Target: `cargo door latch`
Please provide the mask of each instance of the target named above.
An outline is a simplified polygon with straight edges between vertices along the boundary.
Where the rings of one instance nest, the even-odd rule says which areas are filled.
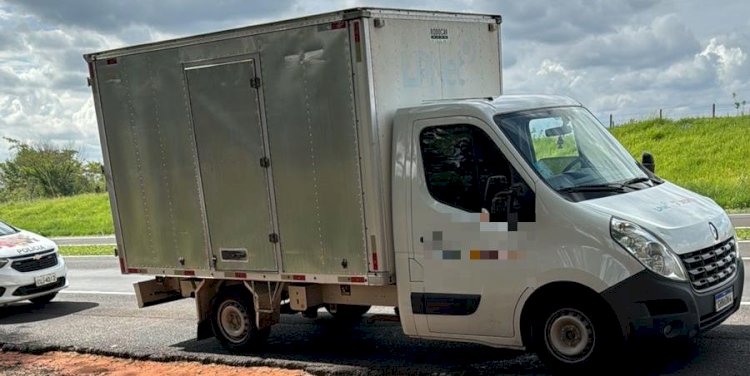
[[[273,233],[269,234],[269,241],[272,243],[278,243],[279,241],[279,235],[276,233]]]
[[[254,78],[250,79],[250,83],[251,87],[256,89],[260,88],[261,84],[261,81],[259,77],[252,77]]]

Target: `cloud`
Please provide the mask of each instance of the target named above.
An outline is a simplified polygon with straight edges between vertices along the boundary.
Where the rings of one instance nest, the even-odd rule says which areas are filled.
[[[594,34],[611,33],[615,31],[619,25],[627,22],[640,13],[647,11],[659,2],[646,0],[616,1],[571,0],[565,1],[532,0],[518,1],[480,0],[469,2],[475,9],[498,12],[504,16],[503,26],[508,37],[517,40],[531,41],[549,44],[562,44],[583,39]]]
[[[87,159],[101,159],[96,121],[90,89],[85,84],[87,70],[81,54],[110,49],[358,6],[434,9],[499,14],[503,16],[504,89],[506,93],[549,93],[569,95],[581,101],[604,120],[612,112],[618,118],[657,113],[659,108],[687,113],[689,108],[708,111],[712,103],[729,103],[732,91],[742,98],[750,98],[750,23],[745,15],[750,13],[750,3],[733,2],[722,9],[699,0],[634,0],[630,1],[576,0],[551,2],[547,0],[467,0],[438,2],[425,0],[340,0],[321,2],[294,0],[262,1],[220,0],[209,2],[194,0],[128,1],[104,0],[83,0],[72,2],[29,0],[8,0],[0,2],[0,136],[9,136],[27,141],[50,141],[65,145],[73,141]],[[7,146],[0,140],[0,161],[7,157]]]
[[[36,16],[44,22],[60,27],[74,27],[108,33],[116,33],[120,30],[134,26],[143,25],[174,33],[192,32],[197,29],[202,29],[209,25],[221,24],[246,19],[260,19],[288,11],[297,2],[290,0],[262,1],[225,0],[204,1],[200,0],[163,0],[153,1],[79,0],[73,3],[61,1],[29,0],[6,0],[17,10],[27,12]]]
[[[712,38],[709,44],[699,55],[717,64],[719,75],[723,81],[730,81],[736,78],[742,78],[747,77],[748,69],[741,69],[747,60],[747,54],[738,47],[731,47],[729,48],[722,44],[718,43],[716,38]]]
[[[630,25],[620,28],[614,32],[586,37],[572,46],[565,55],[565,60],[573,67],[580,68],[596,66],[612,66],[633,69],[668,65],[672,62],[691,55],[700,50],[699,42],[687,27],[674,15],[668,15],[655,18],[650,25]]]

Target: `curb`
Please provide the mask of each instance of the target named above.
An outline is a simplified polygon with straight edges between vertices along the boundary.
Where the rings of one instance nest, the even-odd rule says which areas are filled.
[[[203,364],[214,364],[238,367],[271,367],[292,370],[301,370],[316,375],[372,375],[374,370],[363,367],[349,366],[321,363],[311,363],[293,360],[281,360],[249,356],[236,357],[239,359],[227,359],[217,356],[225,354],[214,354],[203,356],[188,354],[162,354],[144,353],[110,350],[102,350],[93,348],[73,346],[41,345],[4,343],[0,342],[0,353],[9,351],[39,355],[54,351],[73,352],[80,354],[106,356],[129,360],[152,361],[165,363],[172,362],[195,362]]]

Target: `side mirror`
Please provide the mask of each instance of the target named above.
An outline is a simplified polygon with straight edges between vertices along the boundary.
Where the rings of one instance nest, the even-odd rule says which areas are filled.
[[[645,168],[653,173],[655,172],[655,163],[652,154],[648,153],[649,152],[644,152],[642,155],[642,159],[641,163]]]

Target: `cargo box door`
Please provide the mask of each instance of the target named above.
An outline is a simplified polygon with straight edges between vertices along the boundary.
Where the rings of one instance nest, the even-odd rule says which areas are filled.
[[[195,133],[204,198],[206,224],[209,234],[211,251],[215,259],[216,270],[263,271],[277,271],[275,246],[270,235],[274,233],[271,216],[270,196],[262,115],[259,94],[256,84],[255,59],[248,59],[185,67],[192,117]]]

